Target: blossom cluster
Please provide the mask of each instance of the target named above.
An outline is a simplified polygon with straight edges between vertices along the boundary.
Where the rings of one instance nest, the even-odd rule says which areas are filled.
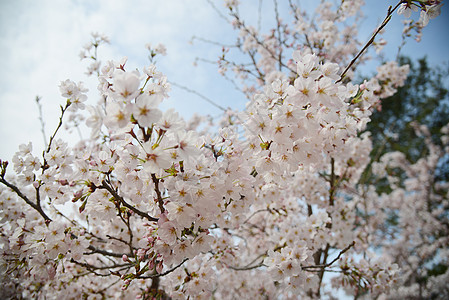
[[[207,299],[214,298],[281,299],[322,297],[325,287],[343,288],[357,297],[363,293],[375,296],[411,295],[416,287],[398,289],[399,277],[410,278],[414,272],[424,272],[423,261],[437,256],[447,260],[447,229],[444,222],[448,183],[433,181],[432,173],[448,150],[448,127],[444,128],[440,146],[434,144],[425,128],[415,126],[429,146],[429,155],[412,165],[399,153],[389,153],[372,163],[370,134],[364,131],[374,109],[381,109],[381,100],[393,94],[404,84],[409,68],[390,61],[379,67],[377,75],[360,83],[353,83],[350,58],[357,52],[356,26],[346,26],[342,32],[337,24],[359,16],[362,0],[345,1],[336,9],[326,1],[319,5],[319,21],[315,26],[299,8],[290,3],[295,16],[292,30],[276,15],[277,29],[262,38],[254,27],[247,26],[238,13],[238,1],[224,1],[239,36],[238,48],[250,57],[253,65],[233,63],[223,55],[219,62],[223,74],[230,65],[243,80],[247,74],[257,79],[242,90],[249,99],[243,112],[225,111],[219,130],[196,130],[199,118],[186,122],[175,109],[161,110],[161,103],[168,98],[171,86],[166,76],[158,70],[153,57],[167,53],[164,45],[148,46],[151,64],[140,71],[127,69],[127,60],[100,62],[96,52],[98,45],[109,42],[106,37],[94,33],[92,43],[83,50],[81,57],[94,60],[87,72],[98,76],[99,102],[95,105],[87,105],[87,90],[82,83],[66,80],[60,83],[60,92],[66,103],[61,108],[60,122],[40,157],[33,155],[31,143],[20,146],[12,160],[15,176],[7,172],[8,162],[0,160],[1,280],[6,292],[27,297],[56,298],[68,295],[75,299],[116,298],[128,299],[178,298]],[[86,109],[91,113],[84,122],[92,131],[90,138],[71,146],[56,136],[67,111],[76,114]],[[386,179],[393,191],[388,194],[377,193],[376,186],[362,182],[362,172],[371,167],[375,176]],[[389,214],[398,214],[400,239],[384,241],[382,231],[389,218]],[[399,13],[409,14],[407,9],[419,1],[400,1]],[[428,290],[439,289],[446,275],[429,282]],[[440,7],[439,1],[419,7],[427,13]],[[301,47],[291,41],[303,33],[307,42]],[[372,247],[383,247],[386,251],[375,255]],[[329,281],[324,277],[327,272],[339,273]],[[413,255],[403,260],[410,248],[415,249]],[[392,171],[403,172],[403,182]]]

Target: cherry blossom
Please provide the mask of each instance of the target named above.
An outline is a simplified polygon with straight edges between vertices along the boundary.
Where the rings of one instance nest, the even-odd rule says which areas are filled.
[[[94,34],[79,56],[85,60],[93,50],[93,62],[87,67],[89,75],[98,75],[99,102],[86,108],[91,116],[83,119],[74,113],[86,107],[87,91],[83,84],[66,79],[59,86],[65,105],[61,107],[60,123],[67,122],[66,112],[92,129],[91,137],[72,145],[57,137],[61,124],[56,128],[41,156],[34,156],[32,143],[20,145],[12,160],[12,171],[7,161],[0,161],[1,280],[6,292],[25,298],[56,298],[70,295],[74,298],[212,299],[318,299],[341,288],[354,297],[384,298],[429,297],[443,289],[448,276],[447,270],[423,283],[429,262],[447,262],[447,182],[434,177],[439,161],[448,154],[449,126],[444,127],[439,142],[433,141],[428,129],[413,122],[416,133],[424,139],[428,152],[412,164],[399,152],[389,152],[375,161],[369,156],[372,149],[370,133],[365,130],[374,109],[381,110],[381,100],[394,94],[405,81],[410,67],[387,61],[377,67],[377,74],[360,82],[354,76],[355,67],[368,59],[357,37],[357,27],[363,1],[344,1],[336,7],[325,1],[319,4],[315,19],[291,2],[292,22],[282,20],[275,0],[276,27],[266,33],[245,21],[239,13],[239,1],[224,1],[225,9],[238,36],[235,48],[249,61],[241,62],[229,58],[229,49],[223,49],[217,65],[223,76],[232,71],[248,101],[243,111],[225,110],[220,121],[200,129],[202,118],[194,117],[186,122],[175,109],[162,110],[161,104],[168,96],[171,87],[167,78],[158,68],[154,58],[167,53],[164,45],[148,46],[150,63],[139,70],[128,70],[126,58],[102,63],[96,55],[99,45],[110,42],[106,36]],[[366,46],[371,46],[375,37],[386,26],[394,10],[408,18],[412,10],[421,9],[421,26],[440,13],[441,1],[398,1]],[[375,183],[365,181],[365,170],[372,170],[372,176],[390,187],[391,193],[378,192]]]

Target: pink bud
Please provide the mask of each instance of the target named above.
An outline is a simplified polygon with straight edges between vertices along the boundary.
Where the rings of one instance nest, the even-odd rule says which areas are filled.
[[[50,279],[53,279],[54,278],[56,274],[56,270],[55,266],[51,265],[52,266],[47,267],[47,272]]]
[[[166,215],[166,213],[164,213],[159,216],[158,224],[159,226],[168,221],[169,221]]]
[[[128,262],[129,260],[127,255],[125,253],[122,257],[122,259],[124,262]]]
[[[156,268],[156,272],[160,274],[161,273],[162,273],[163,268],[163,264],[161,260],[157,265]]]
[[[138,249],[136,255],[138,256],[139,260],[143,260],[144,256],[145,256],[146,250],[144,249]]]
[[[151,260],[149,263],[148,268],[151,270],[154,268],[155,264],[154,260]]]

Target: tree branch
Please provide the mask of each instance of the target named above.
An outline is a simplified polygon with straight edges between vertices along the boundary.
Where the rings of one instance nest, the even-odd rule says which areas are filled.
[[[123,197],[122,197],[110,186],[108,184],[104,179],[101,186],[98,186],[98,188],[103,189],[105,189],[118,200],[119,200],[121,204],[135,213],[140,216],[145,218],[149,220],[149,221],[156,222],[158,221],[158,218],[155,218],[137,209],[126,202]]]
[[[326,268],[330,266],[334,263],[346,252],[355,245],[355,241],[352,242],[352,243],[342,250],[340,252],[337,257],[330,262],[325,264],[317,265],[303,266],[302,269],[322,269]]]
[[[368,47],[373,43],[375,38],[380,31],[386,26],[391,19],[393,13],[399,6],[404,1],[399,1],[399,2],[392,10],[391,7],[393,6],[389,6],[387,15],[380,26],[379,26],[370,39],[360,51],[352,60],[340,76],[340,79],[336,81],[336,83],[341,82],[346,74],[352,66]]]
[[[45,132],[45,123],[43,119],[42,106],[40,102],[41,98],[42,97],[36,96],[35,100],[37,104],[38,108],[39,116],[39,120],[41,124],[41,130],[44,141],[44,145],[46,149],[48,145],[47,143],[47,140]]]
[[[8,182],[3,176],[0,177],[0,182],[2,183],[11,189],[21,198],[29,205],[33,208],[44,218],[46,222],[51,222],[52,220],[46,214],[43,210],[41,206],[39,201],[36,203],[33,202],[25,195],[14,185]],[[36,188],[37,192],[38,194],[38,188],[37,190]]]
[[[267,255],[266,251],[265,253],[263,253],[258,256],[245,266],[244,267],[240,267],[228,266],[228,268],[238,271],[250,270],[253,269],[263,266],[263,260],[257,264],[255,265],[251,265],[255,262],[261,258],[265,258]]]
[[[186,257],[183,261],[174,267],[170,269],[165,272],[159,274],[155,274],[146,276],[137,276],[136,279],[142,279],[155,278],[164,276],[174,271],[182,265],[189,259],[187,258]]]
[[[96,248],[94,246],[90,245],[89,244],[88,249],[92,251],[91,253],[84,253],[85,255],[98,254],[102,254],[102,255],[114,257],[121,258],[123,257],[123,254],[110,252],[108,251]]]
[[[157,195],[158,204],[162,214],[163,213],[165,212],[165,209],[163,205],[163,201],[161,193],[159,189],[159,180],[154,173],[150,175],[155,186],[155,190]]]

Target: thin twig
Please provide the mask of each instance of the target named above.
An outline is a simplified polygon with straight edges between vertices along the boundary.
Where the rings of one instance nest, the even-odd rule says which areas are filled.
[[[104,274],[96,272],[98,270],[107,270],[119,267],[125,266],[126,265],[121,265],[109,266],[99,267],[86,263],[78,262],[73,259],[70,261],[75,264],[83,267],[87,269],[88,271],[89,272],[97,276],[102,277],[107,277],[111,275],[110,273],[106,274]]]
[[[123,254],[111,252],[105,250],[99,249],[89,244],[88,249],[92,251],[93,252],[88,253],[84,253],[85,255],[100,254],[104,255],[105,256],[109,256],[113,257],[122,258],[123,256]]]
[[[240,267],[228,266],[228,268],[238,271],[249,270],[257,268],[262,266],[266,266],[263,263],[263,259],[259,264],[251,266],[253,263],[262,257],[267,257],[268,255],[268,251],[265,252],[259,255],[244,267]],[[284,245],[279,245],[275,247],[273,251],[277,251],[285,247],[286,245],[286,243],[282,244]]]
[[[193,36],[191,39],[192,44],[195,40],[196,40],[209,44],[222,47],[229,48],[235,48],[239,46],[228,44],[223,44],[219,42],[196,36]]]
[[[98,186],[98,188],[108,190],[114,197],[115,198],[120,201],[121,204],[135,213],[140,216],[145,218],[149,220],[149,221],[156,222],[158,221],[158,218],[153,217],[143,212],[132,206],[125,201],[123,197],[122,197],[110,186],[108,184],[104,179],[101,186]]]
[[[325,264],[317,265],[303,266],[302,269],[322,269],[326,268],[330,266],[334,263],[346,252],[355,245],[355,241],[352,242],[352,243],[342,250],[340,252],[336,258],[330,262]]]
[[[36,203],[33,202],[25,195],[14,185],[10,183],[2,176],[1,178],[0,176],[0,182],[2,183],[11,189],[21,198],[29,205],[35,209],[45,220],[46,222],[50,222],[52,221],[45,213],[40,205],[40,202]]]
[[[67,101],[66,106],[64,107],[61,105],[60,104],[61,113],[57,127],[54,132],[50,138],[47,148],[43,154],[47,153],[50,151],[51,147],[51,145],[56,135],[60,128],[61,128],[64,115],[71,103],[70,101]],[[44,159],[45,161],[45,158]]]
[[[278,36],[279,50],[278,59],[279,67],[279,71],[282,71],[282,51],[283,47],[281,47],[282,43],[281,28],[281,20],[279,14],[278,8],[278,4],[277,0],[273,0],[274,4],[275,16],[277,25],[276,28]]]
[[[209,4],[216,12],[218,15],[228,23],[230,23],[229,19],[216,7],[212,0],[206,0]]]
[[[375,38],[380,31],[386,26],[391,19],[393,13],[399,6],[404,1],[399,1],[399,2],[392,10],[390,5],[389,9],[388,7],[388,11],[387,15],[380,26],[379,26],[370,39],[360,51],[352,60],[340,76],[340,79],[336,81],[336,83],[341,82],[346,74],[352,66],[368,47],[373,43]]]
[[[42,106],[40,102],[41,98],[42,97],[36,96],[35,100],[37,104],[38,108],[39,116],[39,120],[41,124],[41,130],[44,141],[44,145],[46,149],[48,145],[47,143],[47,140],[45,132],[45,124],[43,119]]]
[[[253,38],[258,45],[259,45],[270,54],[271,58],[279,62],[282,67],[284,67],[289,70],[294,74],[297,74],[296,70],[292,69],[287,65],[281,61],[279,61],[279,57],[269,48],[268,49],[267,45],[262,42],[257,35],[250,31],[246,26],[241,20],[239,16],[235,13],[230,14],[236,19],[237,23],[237,25]]]
[[[118,241],[127,245],[129,243],[119,238],[111,236],[112,235],[106,235],[107,238]]]
[[[154,173],[152,175],[151,173],[152,180],[155,186],[155,190],[157,195],[157,199],[160,211],[163,213],[165,212],[165,209],[163,205],[163,199],[161,193],[159,189],[159,180]]]
[[[243,223],[244,224],[248,223],[248,222],[252,217],[261,212],[269,212],[269,210],[267,209],[260,209],[258,210],[253,212]]]
[[[215,102],[209,98],[198,92],[182,85],[170,81],[170,84],[175,86],[188,92],[196,95],[203,99],[214,106],[221,110],[226,112],[228,110],[226,109]]]
[[[101,270],[105,270],[118,268],[132,266],[134,265],[132,263],[118,264],[113,265],[109,266],[105,266],[99,267],[86,263],[76,261],[72,259],[71,262],[89,269]]]
[[[259,267],[264,266],[263,261],[263,259],[262,260],[262,261],[255,265],[253,265],[254,263],[255,262],[261,258],[266,258],[267,254],[266,252],[259,255],[249,263],[246,266],[242,267],[228,266],[228,268],[238,271],[241,271],[254,269]]]
[[[150,275],[146,276],[138,276],[135,278],[139,279],[156,278],[164,276],[174,271],[182,265],[189,259],[187,258],[185,258],[181,263],[174,267],[170,269],[163,273]]]

